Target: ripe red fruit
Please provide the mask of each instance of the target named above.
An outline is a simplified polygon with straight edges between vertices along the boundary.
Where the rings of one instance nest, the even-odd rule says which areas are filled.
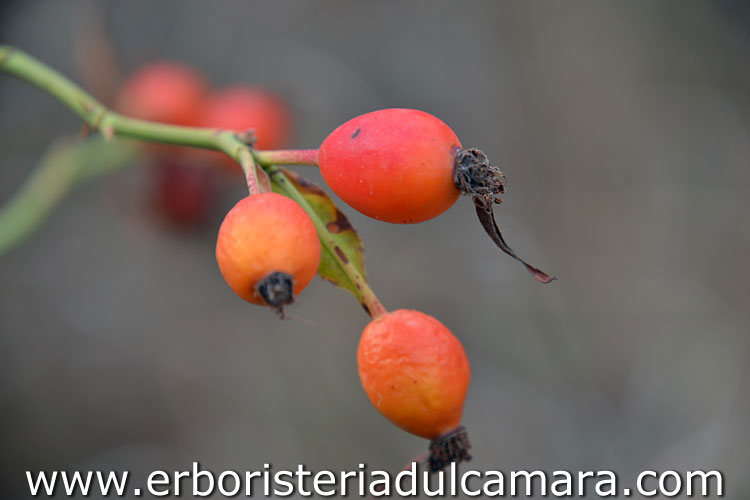
[[[341,125],[326,138],[319,149],[318,160],[321,173],[329,187],[350,206],[370,217],[393,223],[416,223],[430,219],[442,213],[453,205],[461,193],[454,182],[454,167],[456,155],[463,147],[454,132],[441,120],[425,112],[409,109],[384,109],[359,116]]]
[[[397,310],[379,317],[370,322],[364,330],[359,345],[357,356],[361,383],[373,405],[395,425],[415,435],[433,440],[433,447],[448,455],[448,460],[467,459],[468,442],[460,426],[461,416],[470,378],[470,366],[462,345],[450,331],[435,318],[414,310]]]
[[[480,223],[500,249],[522,263],[538,282],[548,283],[556,279],[521,259],[506,243],[495,221],[492,205],[501,202],[500,195],[505,192],[504,175],[497,167],[491,165],[483,151],[476,149],[464,149],[453,131],[439,119],[427,113],[411,109],[384,109],[359,116],[339,126],[323,142],[318,151],[317,161],[323,178],[332,190],[348,204],[365,215],[392,223],[416,223],[430,219],[442,213],[452,206],[462,192],[472,196]]]
[[[307,213],[294,201],[275,193],[264,193],[249,196],[241,200],[229,211],[221,225],[217,239],[216,258],[223,277],[236,294],[250,303],[270,306],[283,315],[283,307],[293,301],[309,283],[317,272],[320,259],[321,248],[315,227]]]
[[[188,66],[177,62],[161,61],[145,65],[132,74],[119,91],[116,108],[125,115],[136,118],[165,123],[188,126],[195,125],[198,111],[207,90],[207,85],[200,74]]]

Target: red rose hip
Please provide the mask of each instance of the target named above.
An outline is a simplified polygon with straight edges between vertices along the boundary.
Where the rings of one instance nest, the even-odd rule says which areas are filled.
[[[322,176],[333,191],[348,204],[362,213],[376,219],[393,223],[416,223],[430,219],[444,212],[453,205],[461,193],[454,182],[454,167],[456,155],[463,147],[454,133],[443,121],[425,112],[409,109],[384,109],[359,116],[341,125],[326,138],[319,149],[318,162]]]
[[[556,279],[521,259],[506,243],[495,221],[492,205],[501,202],[500,196],[505,192],[504,175],[497,167],[491,165],[486,155],[479,148],[464,149],[453,131],[439,119],[423,111],[396,108],[379,110],[359,116],[339,126],[323,142],[318,151],[317,162],[323,177],[331,189],[348,204],[362,213],[376,219],[393,223],[418,223],[432,218],[444,212],[453,205],[461,193],[471,195],[481,224],[493,241],[501,250],[522,263],[538,282],[548,283]]]

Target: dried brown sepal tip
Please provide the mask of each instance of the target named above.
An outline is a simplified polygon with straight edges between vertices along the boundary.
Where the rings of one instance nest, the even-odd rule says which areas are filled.
[[[489,207],[494,203],[502,203],[500,196],[505,193],[505,176],[499,168],[491,165],[484,151],[474,148],[458,150],[455,157],[454,183],[462,193],[471,195],[475,200],[479,199]]]
[[[461,426],[435,439],[430,443],[429,456],[427,460],[427,465],[430,472],[437,472],[447,467],[453,462],[459,463],[463,461],[470,461],[471,457],[468,451],[471,447],[466,430],[463,426]]]
[[[256,284],[255,290],[256,294],[263,298],[266,304],[273,309],[280,318],[284,320],[284,306],[294,303],[293,284],[293,277],[285,273],[276,271],[269,274]]]
[[[545,284],[558,279],[523,261],[505,241],[494,217],[493,204],[498,204],[502,202],[500,195],[505,193],[505,176],[498,168],[491,165],[485,153],[478,149],[472,148],[457,151],[455,159],[454,182],[457,187],[462,193],[471,195],[476,208],[477,215],[482,226],[493,241],[501,250],[524,265],[529,272],[538,282]]]

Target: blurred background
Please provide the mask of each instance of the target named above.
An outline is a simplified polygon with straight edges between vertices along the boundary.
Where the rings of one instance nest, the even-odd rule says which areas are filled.
[[[465,145],[481,147],[506,174],[508,192],[495,214],[514,250],[560,280],[544,287],[492,244],[477,222],[471,202],[463,198],[443,216],[419,225],[391,225],[371,220],[341,205],[364,240],[369,281],[387,308],[415,308],[439,318],[461,339],[472,363],[472,382],[464,413],[476,469],[612,469],[626,487],[642,469],[720,469],[725,475],[726,498],[746,498],[750,493],[749,291],[750,271],[750,9],[745,2],[572,3],[190,2],[5,1],[0,4],[0,41],[16,45],[90,88],[105,70],[87,49],[111,46],[122,77],[153,60],[178,60],[199,70],[214,88],[247,82],[272,89],[287,101],[293,118],[292,146],[314,148],[335,126],[356,115],[382,107],[411,107],[434,113],[452,127]],[[241,178],[223,181],[204,224],[196,230],[175,230],[152,214],[144,195],[148,166],[127,169],[76,188],[34,236],[0,258],[0,492],[5,499],[28,496],[23,470],[126,469],[141,477],[153,469],[183,469],[195,459],[210,470],[273,468],[352,469],[360,463],[396,471],[429,444],[394,427],[373,409],[358,382],[355,354],[359,336],[368,319],[350,294],[316,278],[284,320],[235,296],[219,274],[213,252],[222,215],[245,193]],[[78,133],[81,122],[60,104],[25,83],[0,77],[0,203],[10,198],[56,137]],[[313,167],[295,167],[303,176],[322,181]]]

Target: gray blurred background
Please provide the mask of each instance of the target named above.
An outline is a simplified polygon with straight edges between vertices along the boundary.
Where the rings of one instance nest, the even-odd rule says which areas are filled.
[[[125,74],[153,59],[177,59],[201,69],[216,86],[248,81],[274,88],[291,103],[295,116],[295,147],[317,147],[331,129],[353,116],[384,106],[426,109],[450,124],[465,145],[481,147],[507,174],[509,191],[495,213],[511,245],[524,257],[560,279],[547,287],[537,284],[521,266],[497,250],[476,221],[471,201],[463,198],[445,215],[420,225],[388,225],[344,208],[365,241],[369,281],[387,308],[415,308],[438,317],[462,340],[472,364],[473,376],[463,420],[474,442],[474,469],[614,469],[625,487],[641,469],[718,469],[724,472],[728,499],[750,496],[749,299],[750,264],[750,8],[744,2],[563,3],[257,2],[59,2],[51,1],[5,1],[0,6],[0,40],[19,46],[81,82],[80,52],[89,35],[104,26]],[[243,195],[242,182],[224,191],[205,230],[188,234],[165,229],[143,209],[141,169],[134,168],[78,188],[35,235],[0,260],[0,492],[3,498],[27,496],[23,471],[46,469],[128,469],[142,479],[150,469],[187,468],[194,459],[209,469],[293,468],[300,462],[313,469],[397,468],[426,450],[427,442],[396,429],[373,409],[358,382],[355,356],[358,338],[368,319],[349,294],[317,279],[310,285],[286,322],[237,298],[221,279],[214,258],[215,235],[224,212]],[[26,84],[0,77],[0,202],[8,199],[56,137],[77,133],[81,123],[62,105]],[[306,177],[321,180],[312,168],[298,167]]]

